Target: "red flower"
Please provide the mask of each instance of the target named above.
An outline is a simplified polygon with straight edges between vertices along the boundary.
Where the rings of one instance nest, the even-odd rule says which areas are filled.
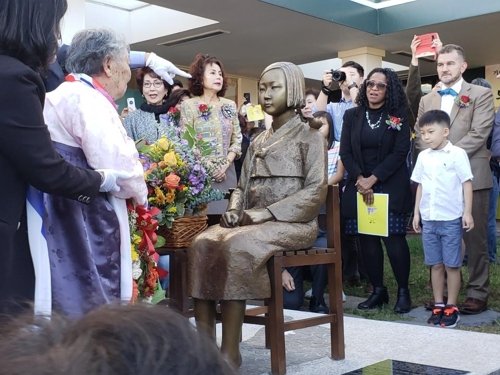
[[[168,111],[167,112],[168,116],[174,121],[178,121],[180,118],[180,110],[178,109],[174,106],[175,107],[170,107]]]
[[[134,279],[133,281],[133,291],[131,301],[132,303],[136,303],[138,299],[139,293],[138,285],[136,281]]]
[[[470,97],[466,95],[460,95],[462,96],[458,96],[455,98],[455,102],[459,107],[460,108],[468,107],[470,104]]]
[[[200,115],[203,119],[207,120],[210,115],[210,113],[211,107],[206,104],[202,103],[200,103],[198,107],[199,113],[200,111]]]

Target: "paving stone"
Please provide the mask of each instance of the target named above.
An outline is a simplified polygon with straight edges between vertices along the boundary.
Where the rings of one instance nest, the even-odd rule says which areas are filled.
[[[338,362],[329,358],[329,330],[327,325],[317,326],[286,333],[287,362],[287,375],[344,374],[390,359],[398,361],[457,370],[476,375],[500,374],[500,357],[498,353],[500,346],[500,335],[480,333],[456,329],[444,329],[428,326],[426,322],[429,313],[421,306],[406,314],[410,320],[402,322],[386,322],[346,316],[344,320],[346,351],[346,358]],[[261,375],[270,373],[270,351],[265,348],[265,335],[264,328],[245,324],[241,346],[243,360],[240,375]],[[481,314],[462,317],[465,324],[477,325],[485,324],[500,317],[497,312],[489,310]],[[303,317],[312,314],[308,312],[285,310],[286,320],[296,317]]]

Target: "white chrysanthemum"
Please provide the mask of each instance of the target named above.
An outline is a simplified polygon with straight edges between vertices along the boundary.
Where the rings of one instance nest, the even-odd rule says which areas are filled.
[[[134,280],[138,280],[142,274],[141,264],[140,260],[138,260],[132,262],[132,275]]]

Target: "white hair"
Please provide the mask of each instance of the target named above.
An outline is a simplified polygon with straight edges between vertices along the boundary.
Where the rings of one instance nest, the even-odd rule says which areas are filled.
[[[83,73],[91,76],[103,72],[102,64],[107,57],[118,58],[129,52],[129,47],[123,36],[117,35],[114,31],[107,29],[89,29],[78,32],[73,38],[69,49],[65,65],[66,70],[71,73]]]

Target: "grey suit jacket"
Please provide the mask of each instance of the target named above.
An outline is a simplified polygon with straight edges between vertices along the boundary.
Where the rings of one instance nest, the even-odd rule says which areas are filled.
[[[418,113],[419,104],[422,97],[421,82],[421,78],[418,66],[415,66],[410,64],[407,82],[405,89],[406,95],[408,100],[409,108],[409,112],[408,121],[411,129],[413,130],[415,125]]]
[[[450,117],[451,121],[451,125],[449,139],[453,144],[464,149],[469,157],[470,162],[473,175],[473,190],[487,189],[492,187],[492,179],[489,164],[490,153],[486,146],[487,139],[491,131],[494,115],[494,107],[493,96],[491,90],[480,86],[470,84],[464,81],[459,96],[468,96],[470,99],[470,105],[461,108],[456,104],[453,105]],[[424,113],[429,110],[441,108],[441,96],[435,90],[421,98],[418,114],[418,119]],[[421,141],[417,118],[417,123],[415,128],[417,136],[416,147],[419,151],[428,147]]]

